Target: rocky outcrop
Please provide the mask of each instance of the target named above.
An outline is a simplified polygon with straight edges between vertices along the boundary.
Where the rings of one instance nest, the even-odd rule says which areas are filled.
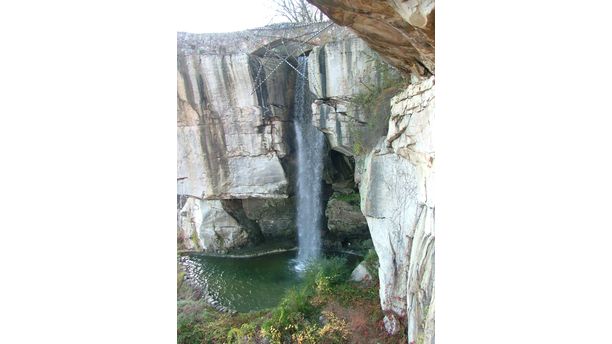
[[[295,209],[292,201],[293,169],[292,146],[294,137],[291,113],[294,81],[297,72],[291,64],[296,56],[309,52],[309,88],[321,105],[313,121],[328,134],[329,146],[336,151],[350,155],[352,144],[349,128],[354,121],[349,115],[361,114],[360,108],[346,100],[382,83],[388,75],[380,71],[380,58],[360,39],[330,23],[319,23],[314,25],[281,27],[273,30],[263,28],[230,34],[179,34],[178,75],[177,95],[178,103],[178,159],[177,174],[178,194],[194,198],[189,204],[219,200],[221,204],[214,203],[216,217],[223,217],[227,227],[233,227],[231,238],[237,238],[237,243],[190,245],[185,246],[212,252],[220,252],[263,239],[295,237]],[[353,180],[353,162],[332,158],[327,167],[326,180],[335,191],[352,192],[355,187]],[[331,229],[341,236],[364,232],[366,220],[362,219],[342,223],[332,220]],[[188,225],[181,225],[182,237],[190,239],[193,232],[202,240],[213,237],[205,233],[218,232],[218,228],[190,230]],[[181,210],[183,217],[194,219],[202,218],[202,207],[185,206]],[[332,213],[355,214],[355,209],[336,208],[332,202]],[[351,111],[343,110],[342,104],[346,104]]]
[[[314,47],[308,57],[308,71],[309,85],[311,92],[321,99],[349,97],[368,90],[370,86],[381,82],[381,76],[377,68],[380,63],[378,54],[367,46],[363,40],[358,38],[351,38],[328,43],[324,45]]]
[[[205,199],[258,198],[279,198],[286,197],[288,183],[280,160],[286,153],[287,110],[291,96],[287,87],[282,94],[269,92],[266,102],[276,104],[277,111],[266,114],[265,109],[258,101],[249,65],[257,60],[246,54],[229,55],[179,55],[178,92],[178,168],[179,188],[183,194]],[[270,82],[286,85],[291,84],[287,67],[278,67],[285,69],[283,73],[278,73]],[[249,169],[252,173],[243,173],[243,169]]]
[[[352,272],[350,278],[352,281],[361,282],[368,282],[372,280],[372,276],[369,273],[364,262],[361,262]]]
[[[376,1],[354,0],[309,0],[336,23],[349,27],[383,58],[404,73],[413,83],[392,99],[387,131],[372,150],[365,149],[367,154],[355,154],[356,172],[355,181],[360,184],[361,208],[367,220],[380,264],[379,270],[381,305],[385,314],[384,325],[390,333],[400,329],[399,323],[405,321],[409,343],[434,343],[434,331],[434,219],[433,178],[434,152],[431,137],[431,122],[434,113],[435,35],[435,13],[433,0],[396,0]]]
[[[187,221],[178,228],[187,248],[204,250],[218,253],[268,238],[290,238],[295,236],[295,207],[291,197],[293,190],[294,161],[291,155],[294,137],[291,113],[297,56],[307,53],[315,57],[311,87],[314,92],[335,95],[349,95],[363,88],[356,80],[376,82],[372,59],[365,54],[376,55],[363,42],[347,30],[328,22],[308,25],[279,25],[227,34],[196,34],[178,33],[177,134],[178,147],[177,178],[177,193],[192,200],[181,209],[182,218],[201,219],[205,209],[214,208],[216,216],[232,234],[227,233],[222,244],[205,241],[215,239],[209,233],[218,232],[220,227],[201,228],[210,222],[200,221],[195,231]],[[355,188],[351,180],[329,181],[341,190]],[[350,68],[363,68],[364,73],[351,72]],[[190,240],[194,232],[200,240]],[[229,243],[230,238],[236,239],[235,243]],[[326,44],[333,39],[338,41]]]
[[[353,202],[351,195],[344,195],[334,194],[327,204],[325,212],[327,219],[329,233],[338,240],[344,240],[354,238],[369,238],[368,225],[366,219],[362,213],[359,206],[359,194]]]
[[[355,153],[355,146],[359,144],[363,131],[368,130],[368,123],[379,120],[372,117],[373,112],[364,110],[364,104],[353,100],[358,97],[365,98],[397,76],[396,72],[385,67],[378,54],[370,49],[363,40],[355,38],[347,40],[330,43],[320,47],[315,47],[309,56],[309,76],[311,92],[318,97],[312,104],[313,115],[312,119],[313,125],[325,133],[331,149],[352,157]]]
[[[295,75],[293,67],[284,61],[311,49],[311,43],[297,43],[292,37],[307,35],[324,30],[323,38],[331,31],[341,35],[343,30],[327,23],[307,26],[278,26],[225,34],[178,34],[177,134],[178,147],[177,172],[177,193],[192,199],[181,211],[185,219],[203,219],[212,213],[202,213],[208,209],[214,209],[214,221],[197,221],[197,230],[193,231],[188,221],[179,226],[183,238],[190,239],[193,232],[199,237],[200,246],[186,244],[190,248],[219,253],[292,230],[289,218],[293,217],[293,210],[289,211],[290,202],[257,202],[261,200],[279,200],[288,198],[291,193],[291,161],[285,158],[291,149],[292,129],[290,110],[292,104]],[[279,213],[279,219],[271,219],[271,213]]]
[[[325,134],[330,145],[330,148],[347,156],[354,156],[354,145],[356,144],[355,133],[359,128],[364,128],[366,123],[364,116],[360,114],[359,107],[347,100],[343,99],[327,98],[329,99],[318,99],[314,101],[312,105],[313,117],[313,123]]]
[[[433,0],[391,0],[381,1],[359,0],[308,0],[339,25],[349,27],[373,49],[381,54],[383,58],[407,75],[427,76],[435,73],[435,13]]]
[[[243,207],[247,216],[258,223],[262,234],[265,239],[294,239],[296,235],[295,213],[296,213],[294,196],[286,199],[249,199],[243,200]]]
[[[202,207],[187,207],[180,211],[189,219],[205,218],[212,213],[202,213],[207,209],[214,208],[214,220],[202,222],[196,232],[202,245],[194,248],[210,252],[222,252],[258,241],[262,236],[258,227],[253,225],[246,216],[242,216],[241,203],[214,201],[254,198],[286,198],[289,185],[281,160],[287,153],[288,110],[292,94],[290,87],[281,88],[277,85],[291,85],[293,80],[286,65],[278,67],[285,73],[278,73],[265,81],[271,85],[265,94],[254,92],[257,80],[253,77],[253,69],[274,61],[245,53],[238,52],[231,54],[210,54],[211,47],[207,54],[190,52],[178,55],[178,77],[177,94],[178,102],[177,135],[178,143],[177,186],[179,194],[193,197],[192,205],[200,203]],[[182,237],[190,237],[188,226],[181,226],[184,232]]]
[[[248,241],[248,231],[226,212],[222,205],[220,200],[200,200],[190,196],[179,213],[178,225],[183,235],[183,245],[186,249],[220,253],[245,245]]]
[[[360,39],[351,39],[315,48],[309,56],[309,74],[311,91],[319,96],[312,104],[312,124],[326,134],[331,149],[348,156],[363,155],[382,136],[386,135],[386,123],[390,99],[398,89],[402,80],[398,71],[382,61],[379,55],[373,51]]]
[[[409,341],[424,335],[425,324],[433,298],[434,272],[434,237],[433,163],[434,156],[430,132],[434,106],[434,77],[412,85],[392,99],[392,109],[388,135],[366,156],[360,181],[361,209],[366,217],[374,245],[379,257],[380,267],[379,271],[381,304],[386,314],[389,332],[393,330],[395,319],[407,319]]]

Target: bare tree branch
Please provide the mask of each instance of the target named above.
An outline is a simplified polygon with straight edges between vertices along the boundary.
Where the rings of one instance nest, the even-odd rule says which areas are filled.
[[[327,20],[327,19],[319,9],[309,3],[305,0],[273,0],[277,7],[276,12],[290,22],[295,23],[306,23],[321,22]]]

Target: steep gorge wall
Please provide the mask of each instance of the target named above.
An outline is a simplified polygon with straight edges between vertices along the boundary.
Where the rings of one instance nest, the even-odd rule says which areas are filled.
[[[316,6],[332,20],[339,25],[349,27],[373,49],[379,53],[383,58],[407,75],[427,76],[435,73],[435,17],[434,0],[381,0],[377,1],[365,0],[307,0]]]
[[[201,37],[179,40],[177,100],[178,107],[177,130],[178,151],[177,168],[177,193],[189,198],[179,213],[179,231],[184,239],[184,247],[188,249],[199,249],[210,252],[222,252],[256,242],[262,237],[264,233],[274,235],[276,227],[264,221],[250,221],[243,208],[243,201],[254,199],[282,200],[286,204],[291,186],[282,160],[291,148],[288,139],[291,128],[289,116],[294,76],[290,67],[275,57],[262,57],[239,48],[229,49],[238,39],[230,37],[200,41],[194,46],[193,41]],[[263,72],[265,64],[278,65],[278,72],[266,78]],[[263,79],[263,92],[254,92]],[[285,212],[294,210],[281,208]],[[223,200],[237,200],[229,203]]]
[[[313,105],[313,124],[326,134],[330,148],[355,161],[355,182],[359,187],[361,205],[380,263],[381,306],[386,315],[384,324],[390,332],[398,331],[401,323],[407,326],[409,342],[434,343],[434,226],[433,175],[434,153],[430,134],[434,111],[433,5],[422,4],[410,7],[393,2],[327,1],[320,7],[335,21],[352,27],[361,40],[334,27],[310,41],[309,70],[310,88],[316,99]],[[263,47],[277,45],[279,41],[268,37],[286,34],[283,30],[270,35],[244,37],[244,33],[209,35],[179,34],[178,137],[179,144],[178,193],[189,197],[179,214],[180,230],[192,248],[220,252],[247,244],[253,235],[269,237],[291,224],[293,206],[291,202],[291,146],[290,104],[295,70],[275,57],[262,56]],[[390,100],[392,94],[380,94],[377,101],[388,104],[385,108],[366,108],[357,99],[383,84],[390,77],[378,68],[377,55],[372,48],[411,79],[412,83]],[[259,80],[254,72],[263,64],[280,69],[267,79],[261,92],[252,93]],[[375,131],[373,148],[362,146],[363,138],[357,135],[362,131],[370,132]],[[238,216],[237,211],[255,222],[257,228]],[[222,200],[234,200],[230,210]],[[396,11],[397,6],[405,6],[404,11]]]
[[[178,150],[177,175],[177,194],[182,195],[184,201],[179,212],[178,228],[183,248],[221,253],[269,238],[289,238],[295,235],[294,176],[295,170],[293,120],[291,113],[296,70],[282,59],[286,57],[291,64],[299,54],[309,53],[309,74],[311,91],[317,98],[322,94],[338,97],[346,97],[365,89],[358,80],[377,82],[376,71],[370,66],[376,63],[377,57],[364,42],[349,32],[329,23],[258,29],[226,34],[179,34],[178,42],[177,128]]]
[[[433,334],[433,327],[425,325],[425,319],[434,319],[434,259],[435,255],[434,238],[434,228],[433,167],[434,155],[431,138],[431,122],[435,105],[434,90],[434,79],[432,77],[417,84],[412,84],[392,99],[392,108],[388,134],[364,159],[360,177],[361,208],[366,217],[374,245],[379,257],[379,268],[381,307],[388,313],[384,323],[390,332],[396,331],[399,320],[406,319],[409,340]]]
[[[434,119],[435,59],[435,13],[433,0],[395,0],[377,1],[355,0],[308,0],[338,24],[350,28],[386,60],[401,71],[412,83],[391,100],[387,132],[374,148],[363,153],[355,151],[354,138],[344,130],[343,123],[364,123],[362,114],[352,111],[344,104],[334,107],[334,117],[340,125],[321,125],[323,131],[333,131],[327,136],[339,138],[335,141],[343,153],[356,155],[356,181],[359,185],[362,212],[366,217],[380,265],[379,271],[381,306],[385,314],[385,326],[390,333],[401,329],[400,322],[407,327],[408,343],[434,343],[435,309],[434,265],[435,249],[434,214],[434,163],[435,157],[431,135],[431,123]]]

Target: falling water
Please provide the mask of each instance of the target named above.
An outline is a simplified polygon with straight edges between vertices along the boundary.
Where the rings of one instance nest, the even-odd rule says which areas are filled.
[[[309,262],[319,257],[321,249],[321,225],[322,211],[321,196],[323,161],[324,135],[311,124],[312,115],[308,95],[307,81],[305,77],[307,70],[307,57],[299,57],[298,62],[298,73],[296,78],[294,104],[294,124],[296,136],[297,148],[297,223],[299,246],[296,269],[303,270]]]

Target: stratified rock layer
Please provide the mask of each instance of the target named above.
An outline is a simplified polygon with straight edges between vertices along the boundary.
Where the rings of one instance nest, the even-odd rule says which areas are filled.
[[[349,96],[365,88],[358,81],[376,82],[376,73],[373,67],[377,55],[362,41],[348,31],[328,22],[308,25],[282,25],[224,34],[178,34],[177,111],[177,124],[178,157],[177,166],[177,193],[192,200],[180,211],[185,218],[200,219],[206,206],[196,207],[192,204],[213,204],[218,217],[236,220],[231,224],[236,242],[222,244],[203,242],[198,246],[186,244],[189,248],[219,253],[268,238],[292,238],[295,234],[295,206],[290,197],[293,193],[295,162],[292,152],[295,138],[291,114],[296,70],[290,63],[294,63],[297,56],[311,52],[309,73],[312,92],[341,96]],[[192,233],[196,233],[201,241],[211,240],[212,236],[204,234],[219,231],[219,228],[202,228],[201,222],[196,230],[190,229],[193,225],[184,220],[179,227],[183,238],[191,238]],[[354,187],[352,180],[331,184],[341,189]]]
[[[433,178],[434,152],[431,137],[431,123],[434,113],[435,35],[435,13],[433,0],[393,0],[379,1],[357,0],[307,0],[319,8],[336,23],[349,27],[373,49],[407,76],[413,83],[392,99],[388,131],[385,138],[380,140],[377,146],[364,157],[360,153],[355,157],[356,165],[355,182],[360,183],[361,207],[367,220],[375,247],[380,260],[381,305],[386,315],[384,323],[388,331],[393,333],[399,329],[398,320],[406,319],[408,343],[430,343],[434,342],[434,222]]]
[[[386,60],[406,74],[425,76],[435,73],[435,13],[433,0],[390,0],[382,1],[360,0],[308,0],[339,25],[349,27],[373,49],[381,54]]]
[[[368,238],[369,234],[368,229],[368,225],[366,219],[360,210],[359,205],[333,196],[328,202],[325,214],[328,220],[328,227],[329,231],[335,238],[340,240],[352,238]]]
[[[229,55],[179,55],[178,92],[178,166],[179,190],[184,194],[206,199],[253,198],[285,198],[288,184],[280,159],[287,153],[285,138],[287,111],[277,111],[277,116],[265,114],[265,109],[260,105],[254,92],[255,86],[249,65],[255,59],[246,54]],[[268,92],[267,103],[273,103],[283,110],[290,106],[289,87],[281,93]],[[266,81],[274,84],[289,85],[287,66],[281,66],[282,71]],[[242,173],[246,168],[252,173]]]
[[[248,239],[247,231],[232,217],[228,214],[222,206],[220,200],[200,200],[193,198],[189,198],[179,213],[179,226],[184,234],[184,247],[191,250],[201,250],[207,252],[226,252],[231,249],[239,247],[247,243]]]
[[[367,220],[380,264],[379,275],[381,286],[380,293],[382,309],[387,312],[387,318],[407,318],[409,341],[425,335],[425,320],[434,316],[427,313],[435,311],[432,306],[434,279],[434,237],[433,163],[434,159],[430,124],[433,119],[435,101],[434,94],[434,77],[412,85],[392,99],[392,110],[387,137],[381,140],[377,147],[366,156],[360,178],[361,208]],[[384,323],[390,325],[387,329],[391,332],[396,328],[394,320],[390,319]]]

